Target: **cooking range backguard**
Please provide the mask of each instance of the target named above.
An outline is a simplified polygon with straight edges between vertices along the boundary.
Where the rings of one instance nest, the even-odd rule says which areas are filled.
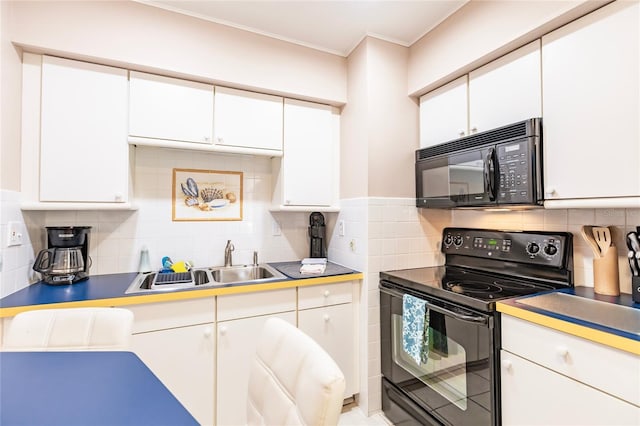
[[[500,425],[500,379],[499,375],[500,329],[499,318],[495,313],[495,301],[572,286],[572,237],[570,233],[503,231],[461,228],[445,228],[441,248],[446,258],[445,266],[381,272],[380,292],[381,345],[383,412],[395,425],[414,425],[491,426]],[[406,303],[412,300],[423,306],[424,339],[421,344],[421,356],[418,360],[406,350],[407,332],[403,327],[411,318],[405,310]]]

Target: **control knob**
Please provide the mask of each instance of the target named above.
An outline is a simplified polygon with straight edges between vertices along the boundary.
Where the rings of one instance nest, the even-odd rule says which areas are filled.
[[[544,247],[544,251],[546,255],[552,256],[556,254],[558,250],[556,246],[552,244],[548,244]]]
[[[457,235],[453,238],[453,242],[456,247],[460,247],[462,245],[463,241],[463,239],[461,235]]]
[[[533,255],[537,254],[540,250],[540,246],[537,243],[533,242],[529,242],[527,245],[526,250],[528,254]]]
[[[453,241],[453,238],[451,234],[446,234],[446,236],[444,238],[444,245],[447,247],[451,245]]]

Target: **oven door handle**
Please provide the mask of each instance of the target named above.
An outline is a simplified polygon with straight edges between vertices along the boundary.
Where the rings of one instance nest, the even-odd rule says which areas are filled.
[[[462,321],[467,322],[478,324],[488,325],[488,319],[486,316],[478,315],[467,315],[452,311],[444,308],[437,305],[432,304],[427,301],[427,308],[431,310],[435,311]],[[402,298],[404,293],[390,288],[381,286],[380,291],[390,295],[397,297]]]

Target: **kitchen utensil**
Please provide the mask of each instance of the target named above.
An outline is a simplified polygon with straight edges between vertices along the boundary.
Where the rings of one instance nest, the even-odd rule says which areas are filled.
[[[639,267],[638,262],[636,258],[635,253],[632,249],[628,253],[628,260],[632,275],[632,276],[636,277],[640,276]]]
[[[601,251],[593,235],[592,226],[584,225],[581,229],[581,234],[585,240],[591,247],[594,254],[594,258],[602,257]]]
[[[594,227],[592,228],[594,238],[599,248],[602,255],[604,255],[607,250],[611,245],[612,243],[610,229],[607,227]]]
[[[594,285],[594,292],[598,294],[610,296],[618,296],[620,292],[617,249],[614,245],[610,245],[606,249],[602,256],[594,258],[593,263]]]

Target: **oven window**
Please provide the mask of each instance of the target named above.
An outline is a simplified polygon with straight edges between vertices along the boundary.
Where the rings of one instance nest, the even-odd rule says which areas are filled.
[[[467,371],[466,367],[467,357],[464,347],[432,327],[429,327],[429,348],[426,363],[418,363],[402,348],[402,316],[393,314],[392,319],[392,355],[393,361],[423,383],[462,410],[467,410]]]

